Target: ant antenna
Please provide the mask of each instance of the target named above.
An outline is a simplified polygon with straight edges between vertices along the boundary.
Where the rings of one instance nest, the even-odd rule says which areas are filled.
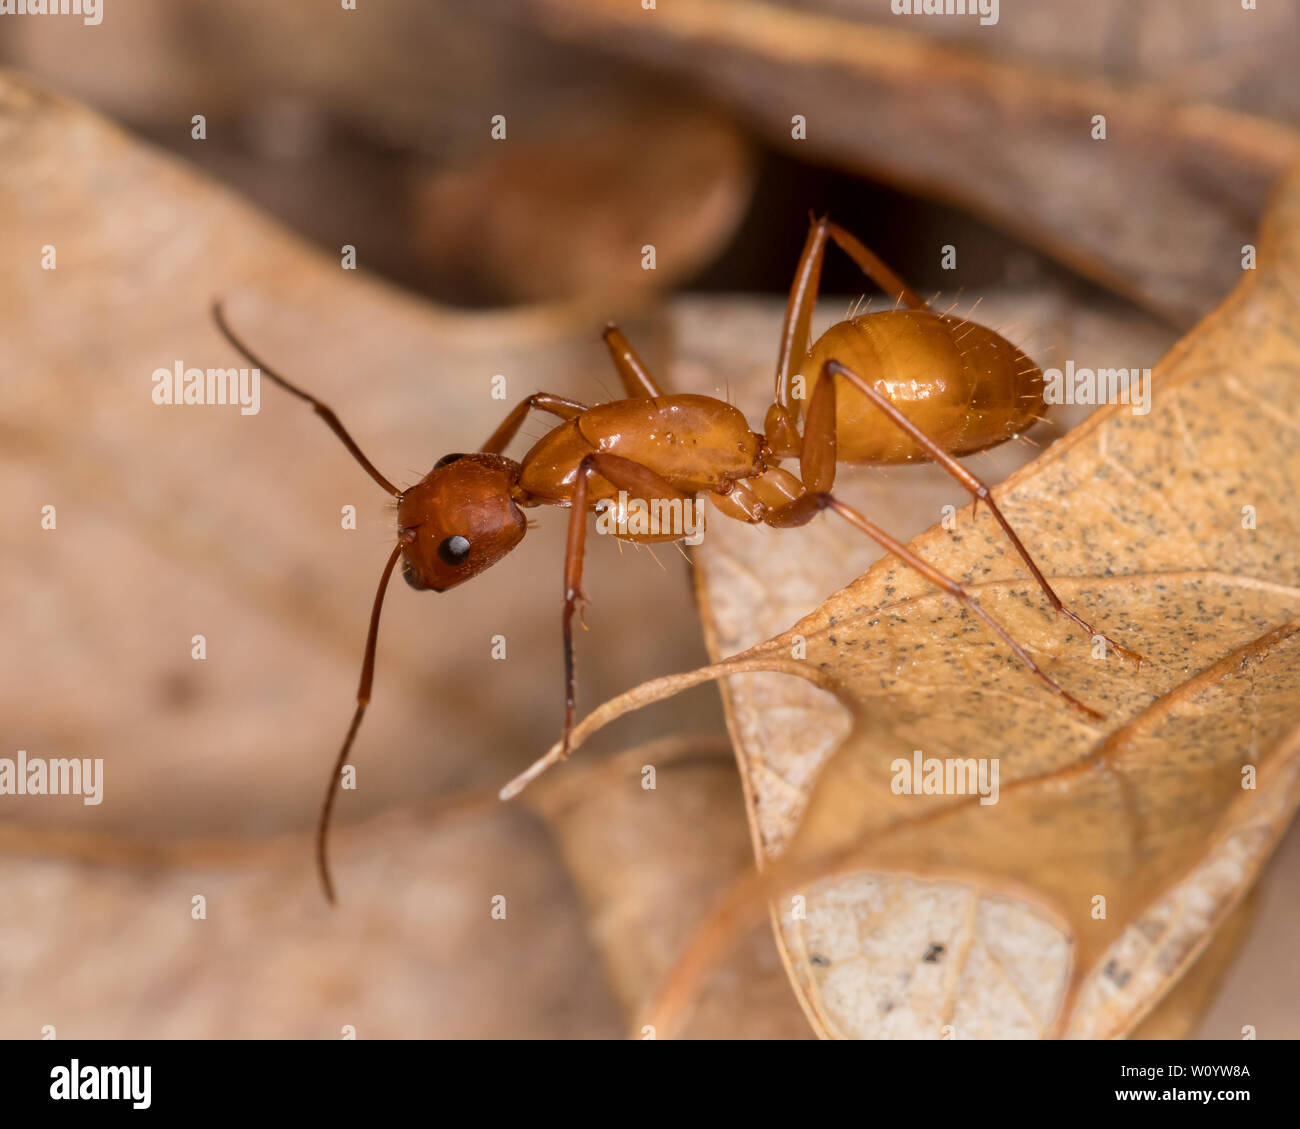
[[[327,835],[341,772],[355,739],[371,696],[374,674],[378,627],[384,599],[391,575],[402,552],[413,535],[403,532],[389,556],[378,585],[370,618],[355,712],[336,760],[318,822],[316,840],[318,870],[326,899],[332,906],[336,901],[327,855]],[[237,337],[226,322],[221,302],[217,300],[212,307],[212,314],[218,329],[230,344],[253,365],[287,391],[310,404],[369,475],[390,494],[400,500],[403,494],[378,471],[362,452],[330,408],[274,371]]]
[[[384,477],[365,456],[338,419],[332,409],[275,372],[235,335],[226,322],[221,301],[213,302],[212,314],[218,329],[230,344],[258,369],[289,393],[309,403],[340,440],[357,461],[377,483],[393,496],[400,498],[403,493]]]

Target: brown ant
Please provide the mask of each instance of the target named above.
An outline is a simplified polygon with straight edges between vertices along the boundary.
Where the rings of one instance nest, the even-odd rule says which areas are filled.
[[[539,391],[518,404],[477,452],[447,455],[416,485],[399,490],[366,458],[330,408],[276,373],[236,337],[216,304],[215,323],[231,345],[281,387],[311,405],[371,477],[397,499],[398,537],[381,575],[369,622],[356,709],[335,764],[317,830],[317,860],[326,898],[335,901],[326,855],[327,832],[340,774],[371,696],[378,626],[386,587],[400,557],[405,580],[415,589],[445,592],[492,566],[521,542],[528,524],[521,508],[552,504],[570,510],[564,569],[563,639],[566,686],[561,757],[568,753],[576,690],[571,618],[584,601],[581,584],[588,515],[600,503],[686,501],[706,492],[722,515],[781,528],[802,526],[823,510],[830,509],[977,615],[1051,691],[1088,717],[1101,718],[1042,671],[1025,650],[959,585],[832,494],[838,462],[881,465],[934,460],[989,509],[1053,607],[1095,637],[1094,628],[1064,606],[996,505],[988,487],[955,459],[1014,439],[1036,419],[1043,404],[1043,373],[1025,354],[997,333],[974,322],[935,312],[854,235],[824,218],[814,219],[797,267],[783,323],[773,403],[766,415],[763,434],[754,434],[740,410],[712,396],[664,393],[621,332],[611,324],[603,334],[628,398],[593,406]],[[897,303],[892,311],[864,314],[836,323],[809,348],[810,329],[828,237]],[[533,409],[561,420],[517,462],[502,454]],[[799,399],[804,416],[802,437],[790,401],[795,365],[812,373],[811,393]],[[675,540],[681,531],[618,534],[629,542]],[[799,459],[799,478],[778,466],[782,458]],[[1106,638],[1117,653],[1140,663],[1142,657]]]

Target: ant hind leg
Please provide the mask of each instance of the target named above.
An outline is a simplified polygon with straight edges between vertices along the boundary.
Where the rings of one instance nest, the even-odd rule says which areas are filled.
[[[1073,621],[1091,637],[1099,637],[1118,654],[1140,666],[1145,659],[1137,652],[1123,646],[1097,630],[1062,602],[994,501],[990,488],[968,470],[940,445],[926,435],[886,397],[855,372],[837,361],[828,361],[818,390],[827,385],[834,386],[834,376],[841,375],[850,382],[972,495],[976,505],[981,501],[985,504],[1055,611]],[[833,429],[835,419],[831,408],[831,425]]]
[[[791,401],[791,382],[807,359],[811,336],[811,323],[819,291],[827,239],[831,240],[878,286],[902,305],[928,311],[929,305],[885,263],[850,232],[825,217],[814,217],[791,284],[778,355],[773,402],[765,418],[764,433],[772,452],[780,458],[800,455],[800,444],[795,414]]]
[[[914,309],[929,310],[929,305],[914,291],[881,259],[851,233],[837,224],[828,222],[828,235],[880,289],[892,297],[900,304]]]
[[[881,545],[885,550],[919,573],[942,591],[955,598],[989,627],[1046,687],[1077,711],[1093,720],[1100,720],[1103,716],[1070,694],[1038,666],[1026,650],[958,583],[919,557],[892,536],[828,492],[823,491],[808,494],[767,512],[762,520],[775,528],[789,528],[805,524],[824,509],[830,509]]]

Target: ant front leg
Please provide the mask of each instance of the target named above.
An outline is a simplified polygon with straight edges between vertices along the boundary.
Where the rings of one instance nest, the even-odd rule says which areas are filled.
[[[501,454],[517,433],[531,409],[535,409],[547,412],[567,421],[587,410],[587,406],[577,401],[549,393],[540,392],[529,396],[519,403],[480,449],[481,453]]]
[[[834,425],[834,376],[841,375],[864,395],[936,462],[972,494],[975,506],[984,502],[1056,612],[1072,620],[1092,637],[1099,637],[1122,657],[1141,665],[1143,658],[1139,653],[1123,646],[1098,631],[1061,601],[993,499],[990,488],[968,470],[940,445],[930,438],[885,396],[859,375],[837,361],[828,361],[813,401],[823,389],[832,389],[826,398],[831,400],[830,416],[832,429]],[[813,423],[811,402],[805,438],[805,449]]]
[[[568,757],[576,700],[576,668],[572,637],[572,619],[575,612],[587,602],[581,588],[587,526],[590,476],[597,474],[633,498],[687,501],[691,496],[675,488],[650,468],[623,457],[605,453],[593,453],[584,457],[579,465],[571,504],[565,556],[564,579],[563,633],[565,678],[565,706],[560,759]]]

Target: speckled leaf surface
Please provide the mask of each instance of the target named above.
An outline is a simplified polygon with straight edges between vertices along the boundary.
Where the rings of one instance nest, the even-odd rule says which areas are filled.
[[[734,657],[705,670],[643,686],[595,712],[581,736],[626,710],[713,678],[721,679],[760,865],[784,893],[772,903],[791,976],[813,1025],[824,1035],[858,1037],[1111,1037],[1129,1032],[1178,981],[1246,892],[1286,826],[1300,794],[1300,527],[1289,501],[1300,470],[1300,425],[1293,408],[1300,359],[1295,300],[1300,293],[1300,181],[1279,195],[1261,238],[1262,259],[1225,304],[1159,362],[1150,414],[1105,407],[1000,486],[995,497],[1067,604],[1148,659],[1140,669],[1098,651],[1091,639],[1055,615],[987,514],[961,509],[952,530],[936,524],[911,543],[921,556],[962,581],[1055,680],[1105,715],[1096,722],[1062,706],[979,621],[892,558],[882,560],[785,630],[760,643],[774,618],[837,584],[864,552],[858,535],[825,516],[808,529],[778,533],[715,521],[696,562],[711,652]],[[925,758],[983,758],[999,766],[998,802],[982,805],[977,796],[895,794],[895,762],[920,750]],[[842,490],[857,505],[882,488],[848,476]],[[924,514],[924,493],[896,491],[892,505]]]
[[[795,982],[816,1025],[829,1035],[988,1035],[1121,1034],[1162,995],[1243,892],[1285,825],[1297,798],[1300,707],[1300,526],[1288,501],[1300,470],[1300,421],[1295,416],[1300,185],[1293,180],[1270,216],[1260,270],[1157,367],[1152,412],[1141,417],[1120,406],[1102,410],[1001,487],[998,500],[1065,600],[1150,660],[1141,669],[1096,655],[1087,638],[1055,617],[987,516],[961,511],[954,532],[934,527],[912,544],[923,557],[963,580],[1059,682],[1107,715],[1097,724],[1062,708],[978,622],[892,559],[881,562],[784,634],[748,652],[788,659],[799,636],[823,690],[791,679],[731,679],[725,690],[763,858],[855,857],[857,871],[809,887],[802,920],[783,902],[781,931]],[[728,653],[748,604],[735,572],[781,586],[782,575],[764,575],[768,558],[720,529],[701,556],[701,585],[718,653]],[[916,749],[933,758],[997,758],[1002,794],[992,806],[967,797],[894,795],[892,762]],[[1258,769],[1255,789],[1243,788],[1243,766]]]

